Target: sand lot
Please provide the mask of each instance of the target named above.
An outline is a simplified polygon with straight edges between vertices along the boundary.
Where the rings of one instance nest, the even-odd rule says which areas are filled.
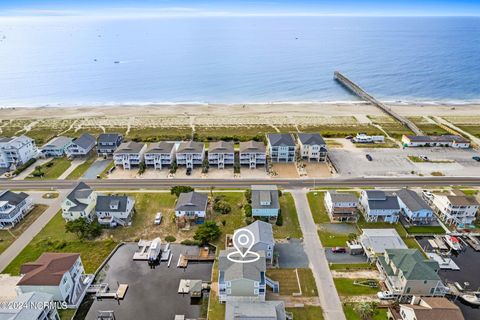
[[[295,164],[291,163],[272,163],[272,171],[276,173],[277,174],[273,177],[276,178],[298,178],[299,176],[297,169]]]

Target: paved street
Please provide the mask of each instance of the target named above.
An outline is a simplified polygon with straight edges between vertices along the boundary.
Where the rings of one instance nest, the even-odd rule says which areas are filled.
[[[304,247],[310,262],[312,271],[313,271],[321,304],[326,320],[345,320],[341,302],[337,293],[323,248],[317,233],[317,229],[312,216],[306,195],[306,189],[302,190],[292,190],[290,191],[294,199],[300,225],[304,238]]]
[[[41,193],[32,194],[35,203],[40,203],[49,205],[46,211],[31,224],[0,256],[0,271],[3,271],[10,263],[28,244],[43,228],[55,215],[60,209],[62,200],[65,195],[65,192],[62,192],[58,198],[50,200],[41,198]]]

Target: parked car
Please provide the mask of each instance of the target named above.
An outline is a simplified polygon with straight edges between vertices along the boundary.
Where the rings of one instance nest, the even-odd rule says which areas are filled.
[[[429,161],[429,158],[427,156],[421,155],[420,158],[424,161]]]
[[[349,135],[350,136],[346,136],[345,139],[349,140],[353,139],[353,136]]]
[[[162,219],[162,213],[160,212],[158,212],[155,217],[154,223],[155,225],[159,225],[161,223]]]
[[[342,247],[334,247],[331,249],[332,253],[346,253],[346,248]]]
[[[377,297],[381,300],[391,300],[395,299],[395,295],[391,292],[387,291],[382,291],[377,293]]]
[[[476,161],[480,162],[480,156],[473,156],[472,159]]]
[[[370,154],[366,154],[366,157],[368,161],[372,161],[373,159]]]
[[[186,175],[190,176],[192,172],[192,169],[191,168],[187,168],[186,171]]]

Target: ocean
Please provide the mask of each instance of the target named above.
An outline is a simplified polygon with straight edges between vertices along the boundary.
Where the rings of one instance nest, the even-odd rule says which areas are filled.
[[[199,18],[117,19],[62,18],[42,19],[0,19],[0,106],[46,106],[169,103],[249,103],[351,101],[356,99],[332,79],[334,71],[339,70],[354,80],[376,97],[386,101],[465,102],[480,100],[480,18],[421,18],[323,17],[205,17]]]

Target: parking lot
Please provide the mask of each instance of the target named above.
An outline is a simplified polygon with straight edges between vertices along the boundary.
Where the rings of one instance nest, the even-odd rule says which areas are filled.
[[[478,153],[471,149],[437,148],[408,148],[404,149],[398,148],[347,148],[345,149],[330,149],[329,156],[341,176],[403,176],[407,175],[411,176],[413,171],[417,174],[429,175],[433,172],[440,172],[445,175],[454,176],[480,176],[480,163],[471,158]],[[407,156],[426,156],[431,162],[412,162]],[[367,153],[372,157],[372,161],[368,161],[366,157]],[[436,161],[445,161],[445,163],[433,163]]]
[[[134,319],[138,320],[157,319],[173,320],[176,314],[184,315],[189,319],[201,318],[201,305],[191,305],[189,294],[182,295],[177,293],[180,279],[198,279],[210,282],[211,277],[212,263],[208,262],[196,263],[190,263],[186,269],[176,267],[180,253],[192,254],[199,248],[175,244],[171,245],[173,256],[170,269],[165,261],[154,269],[150,268],[146,261],[133,261],[132,257],[137,248],[136,244],[130,243],[119,248],[109,261],[104,270],[105,275],[101,282],[108,283],[112,291],[117,289],[118,284],[128,284],[128,289],[124,300],[105,299],[93,302],[85,319],[96,320],[98,311],[113,310],[118,319]]]

